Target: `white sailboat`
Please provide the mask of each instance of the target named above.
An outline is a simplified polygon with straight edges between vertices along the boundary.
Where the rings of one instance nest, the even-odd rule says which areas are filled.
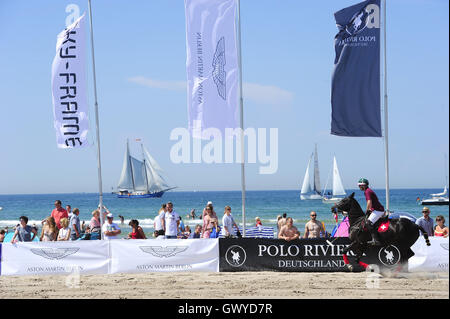
[[[118,198],[143,198],[160,197],[167,191],[177,187],[170,187],[162,176],[163,171],[158,164],[144,147],[141,143],[142,153],[142,161],[130,155],[128,140],[127,141],[127,148],[125,154],[122,171],[118,185]]]
[[[314,169],[313,182],[311,179],[310,169],[310,165],[312,160],[313,154],[311,154],[305,174],[302,186],[300,197],[301,200],[318,200],[322,199],[320,184],[320,180],[318,162],[317,147],[316,145],[314,155]],[[313,184],[313,186],[310,185]]]
[[[332,188],[332,196],[328,197],[324,195],[322,199],[323,203],[328,203],[333,204],[338,202],[343,199],[342,198],[346,196],[346,193],[340,176],[337,164],[336,158],[334,155],[333,163]],[[325,192],[326,191],[322,192],[325,194]],[[326,185],[325,188],[326,190]]]

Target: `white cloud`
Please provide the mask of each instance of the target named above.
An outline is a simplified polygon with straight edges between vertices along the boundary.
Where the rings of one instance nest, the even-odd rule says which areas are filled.
[[[250,100],[262,104],[277,105],[275,106],[288,105],[292,103],[294,99],[294,93],[291,92],[272,85],[263,85],[255,83],[251,83],[243,82],[243,95],[245,100]],[[140,76],[128,78],[128,81],[134,83],[151,88],[169,90],[174,91],[185,92],[187,84],[186,81],[163,81]]]
[[[151,88],[163,89],[167,90],[178,91],[186,91],[186,81],[162,81],[139,76],[136,77],[128,78],[128,81],[131,82],[138,84]]]
[[[262,85],[254,83],[249,83],[243,82],[243,94],[244,100],[248,99],[258,103],[274,105],[278,106],[282,105],[291,104],[294,99],[294,93],[280,88],[275,86],[266,85]]]

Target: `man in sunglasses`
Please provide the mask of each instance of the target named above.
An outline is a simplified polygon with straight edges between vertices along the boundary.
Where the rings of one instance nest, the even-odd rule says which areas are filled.
[[[434,236],[434,225],[433,220],[430,216],[430,209],[427,207],[423,207],[422,212],[423,216],[419,218],[416,220],[416,224],[420,226],[426,231],[429,236]],[[421,230],[419,235],[423,236],[423,234]]]
[[[310,221],[307,222],[305,226],[305,231],[304,238],[320,238],[320,236],[321,232],[325,233],[322,223],[317,220],[317,213],[313,210],[310,214]]]

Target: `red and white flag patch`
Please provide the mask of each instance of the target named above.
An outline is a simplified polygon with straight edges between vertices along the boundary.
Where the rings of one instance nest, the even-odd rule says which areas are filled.
[[[390,221],[388,221],[386,222],[381,224],[378,228],[378,232],[383,233],[381,232],[386,232],[389,228]]]

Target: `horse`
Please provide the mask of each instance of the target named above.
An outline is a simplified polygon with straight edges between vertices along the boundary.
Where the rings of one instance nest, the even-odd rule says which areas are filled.
[[[367,222],[367,218],[357,200],[354,199],[355,192],[334,205],[331,209],[333,213],[342,212],[346,212],[348,217],[350,225],[349,232],[350,245],[343,250],[343,256],[344,262],[350,271],[356,271],[360,269],[366,270],[369,265],[359,261],[368,246],[367,242],[371,239],[371,234],[364,228]],[[400,267],[406,263],[410,257],[414,256],[414,252],[410,248],[420,236],[419,229],[422,233],[427,245],[430,246],[428,235],[423,228],[407,218],[389,219],[389,226],[386,227],[387,217],[382,217],[375,225],[379,232],[380,238],[382,242],[385,246],[394,245],[400,250]],[[355,254],[356,262],[360,267],[351,264],[347,254],[350,250]],[[380,230],[381,227],[388,228],[381,231]]]

